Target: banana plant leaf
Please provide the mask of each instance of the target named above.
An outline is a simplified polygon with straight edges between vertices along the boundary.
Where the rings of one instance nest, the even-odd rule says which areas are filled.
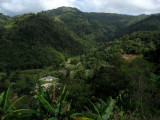
[[[11,88],[11,86],[9,86],[7,91],[5,95],[4,108],[4,110],[7,110],[9,106],[9,95]]]
[[[15,105],[17,103],[22,100],[26,97],[26,96],[27,95],[23,96],[17,100],[12,104],[11,105],[8,109],[7,111],[10,111]]]
[[[4,93],[5,92],[1,93],[0,98],[0,107],[4,99]]]
[[[105,110],[104,114],[102,115],[102,119],[104,120],[108,120],[112,114],[113,109],[115,104],[115,100],[110,97],[109,99],[108,106]]]
[[[43,105],[50,114],[54,114],[55,113],[54,109],[48,102],[41,94],[38,94],[38,98]]]
[[[15,110],[2,117],[2,120],[4,120],[12,116],[17,116],[18,113],[18,115],[29,114],[37,114],[39,113],[33,110],[27,109],[17,109],[19,110]]]
[[[101,116],[97,107],[89,100],[92,105],[93,106],[95,111],[97,112],[98,116]]]

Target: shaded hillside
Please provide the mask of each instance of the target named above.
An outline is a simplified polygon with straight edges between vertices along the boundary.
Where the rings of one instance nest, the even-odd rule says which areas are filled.
[[[125,33],[130,33],[138,31],[153,31],[160,30],[160,14],[156,14],[158,15],[152,15],[141,21],[135,22],[137,23],[130,25],[127,29],[126,27]]]
[[[64,59],[64,54],[67,56],[77,55],[82,54],[85,52],[87,43],[85,43],[79,38],[62,23],[58,22],[59,21],[54,21],[46,16],[40,15],[31,14],[27,14],[27,15],[20,16],[13,20],[12,26],[8,29],[3,29],[5,30],[3,34],[2,35],[2,39],[0,39],[0,61],[1,67],[7,67],[15,69],[19,68],[23,69],[36,68],[41,68],[41,67],[50,65],[55,64],[60,64]]]
[[[138,21],[140,21],[146,18],[147,17],[149,16],[145,15],[141,15],[137,16],[127,15],[112,13],[84,13],[85,16],[89,19],[93,19],[97,20],[101,23],[108,25],[112,25],[117,27],[118,28],[123,28],[128,26]]]

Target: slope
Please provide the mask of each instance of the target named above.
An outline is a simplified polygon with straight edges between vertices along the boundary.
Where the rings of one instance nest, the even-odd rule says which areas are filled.
[[[138,31],[155,31],[160,30],[160,14],[154,14],[156,15],[152,15],[143,20],[137,22],[131,25],[127,28],[126,27],[125,33],[130,33]]]
[[[4,25],[10,18],[9,16],[3,15],[1,12],[0,15],[0,26]]]
[[[97,66],[117,64],[116,63],[122,56],[123,55],[133,55],[131,56],[143,55],[147,56],[149,55],[151,51],[155,51],[153,53],[157,50],[160,45],[160,31],[141,31],[137,32],[133,32],[135,33],[125,35],[118,40],[112,41],[108,43],[103,47],[89,54],[88,54],[84,57],[83,58],[83,64],[85,64],[86,68],[91,69],[97,68],[99,67]]]
[[[102,45],[107,42],[114,40],[118,33],[131,24],[143,19],[147,17],[146,15],[135,16],[123,15],[108,13],[88,13],[82,12],[79,10],[75,8],[67,7],[59,7],[61,8],[41,12],[41,14],[47,15],[47,16],[55,18],[60,20],[66,24],[67,24],[69,28],[75,32],[79,37],[87,41],[89,41],[97,45]]]
[[[4,29],[5,30],[0,41],[0,59],[1,69],[11,68],[14,69],[22,69],[41,68],[45,66],[53,65],[57,65],[64,61],[64,56],[70,56],[77,55],[85,53],[86,49],[87,43],[85,43],[79,38],[62,23],[51,19],[46,16],[38,14],[39,15],[31,14],[27,14],[25,15],[19,16],[15,18],[11,21],[12,25],[10,28]]]

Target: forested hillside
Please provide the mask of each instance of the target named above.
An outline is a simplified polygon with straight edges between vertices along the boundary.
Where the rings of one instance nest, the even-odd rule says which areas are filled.
[[[0,26],[5,24],[5,23],[9,21],[10,17],[8,16],[6,16],[1,13],[0,14]]]
[[[99,66],[107,64],[112,64],[112,62],[116,62],[117,61],[113,61],[113,56],[114,58],[117,54],[117,57],[124,55],[124,54],[140,56],[142,55],[146,56],[150,55],[150,52],[157,51],[155,50],[159,49],[160,41],[160,31],[141,31],[137,32],[133,32],[132,34],[127,34],[118,39],[115,40],[108,43],[103,47],[97,50],[90,54],[88,54],[84,57],[87,64],[86,65],[86,66],[94,68],[99,68],[94,66]]]
[[[87,42],[85,42],[74,34],[74,33],[67,28],[64,24],[60,22],[47,17],[47,16],[31,14],[28,14],[13,18],[10,22],[5,25],[1,33],[2,34],[0,38],[1,43],[0,50],[0,59],[1,67],[4,66],[10,67],[14,69],[42,68],[44,66],[48,66],[53,64],[56,63],[56,64],[61,62],[65,59],[64,55],[69,56],[84,54],[87,49]]]
[[[160,120],[160,66],[160,14],[150,15],[144,15],[134,16],[109,13],[90,13],[82,12],[76,8],[66,7],[59,7],[61,8],[40,12],[36,14],[31,13],[10,17],[0,14],[0,119],[5,120],[92,120]]]
[[[141,21],[136,22],[136,23],[131,25],[127,28],[125,32],[128,33],[130,33],[138,31],[153,31],[160,30],[160,14],[154,14],[156,15],[152,15],[145,19]]]
[[[89,41],[95,43],[97,47],[97,45],[103,45],[107,42],[111,41],[116,38],[118,33],[128,26],[138,21],[145,19],[147,16],[148,15],[132,16],[126,15],[122,15],[107,13],[88,13],[82,12],[75,8],[61,7],[60,8],[42,12],[40,13],[60,20],[70,27],[69,28],[75,32],[79,37],[87,41]]]

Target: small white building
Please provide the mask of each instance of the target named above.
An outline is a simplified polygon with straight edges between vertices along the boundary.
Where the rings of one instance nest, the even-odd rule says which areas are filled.
[[[51,81],[55,80],[55,77],[53,76],[46,76],[48,77],[44,77],[39,80],[42,80],[47,81]]]

